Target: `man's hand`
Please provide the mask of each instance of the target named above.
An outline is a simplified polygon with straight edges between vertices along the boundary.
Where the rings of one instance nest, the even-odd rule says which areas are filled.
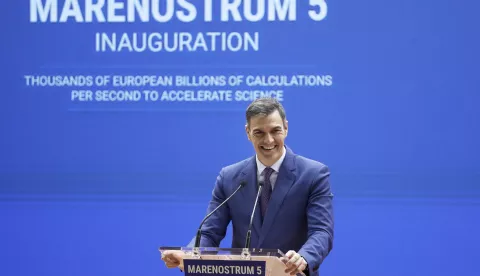
[[[177,250],[167,250],[162,253],[162,258],[161,258],[165,263],[168,268],[172,268],[179,267],[183,272],[183,257],[185,253],[183,251]]]
[[[290,275],[295,275],[299,273],[303,273],[307,266],[307,263],[305,259],[293,250],[291,250],[286,253],[284,261],[286,261],[286,264],[287,268],[285,271],[286,273],[290,273]]]

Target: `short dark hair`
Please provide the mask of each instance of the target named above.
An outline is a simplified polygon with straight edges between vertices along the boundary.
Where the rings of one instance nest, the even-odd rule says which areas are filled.
[[[283,121],[286,119],[286,114],[284,109],[282,105],[276,98],[270,97],[261,97],[253,101],[247,108],[246,112],[246,116],[247,124],[249,123],[251,118],[259,115],[263,116],[267,116],[271,114],[276,110],[278,111]]]

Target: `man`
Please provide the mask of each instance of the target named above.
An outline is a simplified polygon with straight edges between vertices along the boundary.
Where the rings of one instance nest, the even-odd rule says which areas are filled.
[[[303,272],[308,275],[318,275],[319,267],[331,250],[333,245],[334,227],[332,205],[333,194],[330,189],[329,177],[330,173],[328,167],[321,163],[295,154],[283,144],[288,132],[288,123],[283,107],[277,100],[270,98],[260,98],[249,104],[246,113],[246,133],[256,152],[255,156],[223,168],[218,176],[208,209],[208,214],[235,191],[241,181],[247,181],[246,186],[236,194],[223,206],[218,209],[205,223],[202,228],[201,247],[219,247],[221,240],[225,237],[228,224],[232,221],[233,231],[232,248],[243,248],[258,187],[257,183],[261,181],[265,184],[255,214],[251,239],[251,248],[273,248],[282,250],[288,259],[286,272],[292,275]],[[181,264],[182,256],[177,252],[166,252],[162,258],[168,267],[176,267]],[[193,248],[194,240],[187,246]]]

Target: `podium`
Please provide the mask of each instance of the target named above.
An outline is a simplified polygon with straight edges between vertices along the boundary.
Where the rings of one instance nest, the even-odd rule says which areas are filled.
[[[259,276],[286,276],[291,274],[285,273],[286,266],[283,258],[285,254],[277,249],[216,248],[206,248],[168,247],[159,247],[162,256],[165,251],[176,251],[183,256],[182,270],[185,276],[215,276],[219,275],[226,276],[254,275]],[[306,275],[302,273],[296,275]]]

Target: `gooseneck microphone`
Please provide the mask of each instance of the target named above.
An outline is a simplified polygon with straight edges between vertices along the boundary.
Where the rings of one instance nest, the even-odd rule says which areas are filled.
[[[263,183],[264,182],[260,181],[258,190],[255,202],[251,216],[250,221],[249,227],[247,233],[245,247],[247,250],[250,246],[251,234],[251,230],[254,216],[258,201],[259,198],[263,187]]]
[[[202,221],[197,231],[195,243],[194,247],[198,248],[200,246],[201,234],[201,229],[205,221],[212,215],[222,206],[232,198],[235,193],[236,193],[247,184],[247,182],[243,180],[240,183],[239,187],[226,199],[218,206],[205,217]]]

